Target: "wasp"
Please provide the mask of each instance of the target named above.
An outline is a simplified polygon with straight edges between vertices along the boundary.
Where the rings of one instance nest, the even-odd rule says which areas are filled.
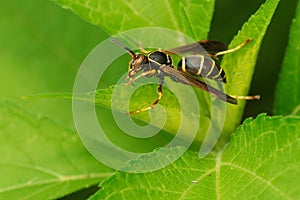
[[[162,87],[166,76],[170,78],[174,81],[193,86],[207,92],[211,95],[230,104],[237,104],[237,99],[252,100],[261,98],[259,95],[251,96],[235,96],[229,95],[205,83],[196,77],[212,79],[226,83],[226,75],[224,71],[220,66],[218,56],[234,52],[241,48],[251,41],[251,37],[241,44],[232,49],[228,49],[227,45],[222,42],[214,40],[201,40],[197,42],[167,50],[158,49],[154,51],[147,51],[140,46],[140,52],[136,53],[113,38],[112,41],[113,42],[128,52],[131,57],[128,68],[128,74],[126,79],[129,80],[125,85],[129,85],[141,77],[149,77],[156,76],[158,79],[158,87],[157,91],[158,95],[157,99],[148,107],[129,112],[129,114],[136,114],[153,108],[161,99],[163,94]],[[177,65],[177,69],[175,69],[171,55],[174,54],[183,54],[188,53],[192,54],[181,58]],[[202,48],[198,48],[200,44]]]

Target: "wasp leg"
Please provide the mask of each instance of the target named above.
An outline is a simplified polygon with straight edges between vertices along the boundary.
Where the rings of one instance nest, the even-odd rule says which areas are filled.
[[[216,57],[215,58],[218,56],[234,52],[240,49],[252,40],[253,39],[249,38],[248,39],[243,42],[243,43],[239,45],[234,48],[223,51],[218,52],[212,56]]]
[[[260,95],[246,96],[239,96],[229,95],[232,97],[236,99],[249,100],[259,100],[260,99]]]
[[[129,85],[138,79],[144,76],[150,75],[154,75],[156,72],[156,70],[152,69],[154,70],[150,70],[142,73],[136,77],[134,77],[130,78],[130,79],[126,84],[127,87]]]
[[[147,54],[151,52],[152,51],[148,51],[146,50],[142,47],[142,43],[140,42],[138,42],[139,48],[142,53]]]
[[[151,106],[141,109],[137,109],[139,110],[129,112],[128,114],[135,114],[149,110],[154,108],[154,107],[161,99],[163,94],[162,91],[162,84],[160,83],[157,90],[158,96],[158,97],[151,105]]]

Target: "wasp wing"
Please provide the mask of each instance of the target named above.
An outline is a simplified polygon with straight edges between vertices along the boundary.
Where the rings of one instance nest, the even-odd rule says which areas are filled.
[[[228,46],[224,43],[219,41],[213,40],[201,40],[201,41],[178,47],[163,51],[169,54],[182,54],[186,53],[203,54],[213,54],[218,52],[227,50],[228,48]]]
[[[189,76],[184,73],[173,68],[165,65],[161,65],[160,70],[163,72],[173,80],[177,82],[181,82],[181,83],[193,86],[198,88],[207,92],[211,95],[226,102],[233,104],[237,104],[237,100],[234,98],[215,88],[201,81]]]

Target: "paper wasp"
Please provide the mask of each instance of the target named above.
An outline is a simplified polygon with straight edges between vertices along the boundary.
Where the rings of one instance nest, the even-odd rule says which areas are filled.
[[[164,82],[164,77],[167,76],[176,82],[178,82],[196,87],[207,92],[211,95],[226,102],[233,104],[237,104],[237,99],[241,99],[250,100],[259,99],[260,95],[250,96],[230,96],[196,78],[200,77],[212,79],[226,83],[226,74],[218,63],[218,56],[233,52],[241,48],[252,40],[249,38],[241,44],[234,48],[228,49],[227,45],[221,42],[213,40],[203,40],[190,44],[167,50],[163,50],[147,51],[140,46],[141,53],[134,53],[133,51],[116,40],[112,39],[113,42],[122,48],[125,49],[132,58],[129,64],[128,75],[126,79],[129,79],[126,85],[129,85],[139,78],[144,76],[149,77],[156,76],[158,79],[158,98],[148,107],[129,112],[129,114],[137,114],[137,113],[152,109],[162,98],[162,86]],[[193,55],[182,57],[177,66],[177,69],[174,68],[173,61],[170,54],[182,54],[184,53],[192,53]],[[143,71],[138,75],[136,73]],[[202,48],[198,48],[200,44]]]

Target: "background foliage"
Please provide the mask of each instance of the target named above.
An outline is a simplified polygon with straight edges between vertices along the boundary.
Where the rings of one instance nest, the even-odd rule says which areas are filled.
[[[60,197],[84,187],[96,184],[105,178],[112,176],[112,170],[100,165],[93,160],[80,144],[73,124],[70,101],[42,99],[21,100],[21,96],[25,95],[54,92],[58,93],[71,92],[75,75],[82,61],[92,48],[107,37],[109,32],[109,26],[101,29],[84,21],[79,17],[50,1],[42,1],[34,0],[22,1],[13,0],[0,2],[0,92],[1,103],[0,114],[0,130],[1,152],[4,156],[0,163],[0,198],[34,199],[53,198]],[[252,116],[265,112],[272,116],[275,98],[275,114],[291,114],[293,110],[282,111],[277,106],[282,105],[289,105],[290,94],[295,92],[295,107],[300,103],[297,95],[299,90],[297,78],[292,83],[284,82],[278,87],[284,89],[293,86],[297,90],[289,92],[281,101],[280,94],[275,92],[282,64],[293,62],[292,74],[287,73],[291,70],[287,68],[281,76],[288,77],[299,74],[299,62],[295,52],[298,48],[299,40],[297,34],[299,20],[294,21],[294,35],[288,36],[291,22],[295,12],[297,0],[280,1],[271,24],[265,35],[254,73],[250,94],[262,94],[262,99],[257,102],[248,103],[243,117]],[[208,38],[220,40],[229,43],[245,21],[255,12],[264,1],[245,1],[233,0],[221,1],[217,0],[214,5],[203,10],[209,10],[215,7]],[[290,189],[284,190],[288,184],[289,174],[295,177],[299,172],[295,169],[299,165],[299,161],[292,152],[300,151],[296,136],[295,145],[288,145],[294,141],[293,135],[277,140],[287,145],[289,154],[281,155],[273,154],[280,161],[284,161],[291,166],[291,171],[285,171],[277,177],[272,174],[265,179],[286,185],[279,185],[285,195],[276,195],[282,200],[299,196],[299,191]],[[206,23],[196,18],[189,19],[199,24],[194,31],[186,25],[186,16],[173,15],[179,26],[197,37],[196,31],[208,31],[209,27]],[[292,122],[298,118],[276,118],[272,119],[261,116],[261,120],[271,121],[274,127],[277,121],[283,121],[288,126],[281,126],[282,130],[292,129],[295,133],[299,133],[299,126]],[[127,174],[118,173],[102,186],[117,185],[127,178]],[[162,177],[179,173],[171,169],[177,166],[185,166],[184,158],[160,173]],[[189,170],[180,172],[183,176],[187,175],[189,183],[186,187],[193,186],[193,177],[200,177]],[[214,187],[209,184],[205,189],[207,195],[213,195]],[[293,45],[288,47],[287,56],[283,63],[288,37]],[[113,84],[113,80],[105,78],[103,88]],[[235,137],[229,149],[236,144],[244,144],[238,141],[239,137]],[[237,172],[236,179],[243,180],[245,174]],[[137,26],[143,27],[145,21],[152,22],[147,19],[142,19]],[[279,172],[284,166],[275,164],[267,167],[269,169],[276,165]],[[263,163],[259,158],[249,159],[250,164],[257,161]],[[183,10],[182,4],[178,4],[174,9]],[[110,72],[117,75],[126,71],[126,66],[123,72],[117,71]],[[154,184],[154,187],[164,186],[164,180],[160,180],[163,184]],[[92,17],[97,21],[89,21],[94,24],[99,24],[98,18]],[[244,126],[249,128],[251,123],[248,119]],[[270,150],[269,155],[279,147],[274,146]],[[259,127],[261,122],[258,120],[252,124]],[[250,186],[255,185],[255,180],[250,178]],[[133,12],[129,7],[121,12]],[[191,162],[194,158],[192,153],[187,153],[187,157],[191,156]],[[210,155],[212,160],[217,160],[217,155]],[[207,174],[207,178],[213,178],[216,174]],[[266,194],[278,194],[266,189]],[[66,185],[64,189],[59,191],[60,184]],[[232,191],[238,191],[240,186],[236,185]],[[110,112],[105,109],[100,109],[101,113]],[[129,28],[135,23],[127,22]],[[197,185],[204,188],[205,182]],[[75,194],[74,199],[79,199],[79,194]],[[120,63],[126,63],[128,59],[123,59]],[[241,140],[249,136],[242,134]],[[241,127],[237,133],[244,132]],[[67,165],[62,161],[69,159]],[[210,160],[203,165],[209,166]],[[168,10],[168,3],[163,4]],[[138,181],[145,181],[137,176]],[[238,164],[249,162],[244,160]],[[291,139],[284,142],[284,138]],[[137,150],[144,150],[141,146]],[[14,174],[17,178],[11,179]],[[106,15],[100,20],[105,20]],[[261,148],[255,148],[258,152]]]

